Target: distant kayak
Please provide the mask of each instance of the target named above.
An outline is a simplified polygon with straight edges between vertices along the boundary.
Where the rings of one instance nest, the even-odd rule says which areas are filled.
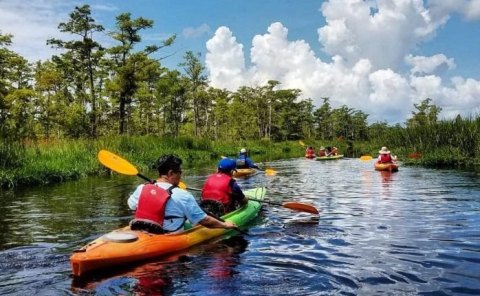
[[[334,156],[328,156],[316,157],[317,162],[318,161],[329,160],[334,160],[341,159],[345,156],[343,155],[338,155]]]
[[[252,168],[242,168],[240,169],[236,169],[233,174],[233,177],[244,177],[252,175],[256,173],[256,170]]]
[[[381,163],[375,162],[374,167],[376,168],[374,169],[380,171],[384,171],[397,172],[398,170],[398,165],[394,163]]]
[[[92,271],[132,263],[182,250],[194,245],[234,230],[220,229],[211,229],[199,225],[178,233],[156,234],[152,234],[142,231],[132,231],[129,226],[115,230],[100,237],[74,252],[70,259],[73,276],[80,276]],[[261,207],[261,202],[250,200],[247,205],[223,216],[223,219],[233,222],[240,227],[245,225],[257,215]],[[265,188],[256,188],[244,191],[246,196],[262,201],[266,192]]]
[[[311,159],[315,158],[315,155],[313,154],[307,154],[306,153],[305,158]]]

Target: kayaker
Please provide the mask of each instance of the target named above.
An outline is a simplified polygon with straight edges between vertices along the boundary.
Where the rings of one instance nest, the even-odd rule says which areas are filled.
[[[187,191],[177,187],[180,181],[182,172],[181,167],[182,161],[179,157],[172,155],[162,155],[157,162],[157,168],[159,176],[155,184],[140,184],[128,199],[128,204],[131,210],[136,210],[134,218],[130,224],[132,230],[144,230],[156,234],[160,234],[182,230],[187,219],[192,224],[200,224],[208,228],[220,228],[233,229],[237,226],[230,221],[223,222],[206,214],[197,203],[192,194]]]
[[[324,146],[321,146],[319,150],[318,156],[320,157],[324,157],[328,155],[326,155],[326,150]]]
[[[239,206],[242,206],[248,203],[248,200],[237,183],[235,179],[231,178],[233,173],[236,168],[236,161],[229,158],[223,158],[218,164],[216,173],[209,176],[206,181],[203,187],[201,197],[202,202],[200,204],[202,208],[219,216],[223,215],[234,210]]]
[[[331,151],[330,156],[337,156],[338,154],[338,148],[334,146]]]
[[[236,160],[236,167],[239,169],[248,168],[252,168],[259,169],[259,168],[247,155],[247,150],[246,148],[242,148],[240,151],[239,155]]]
[[[395,156],[392,157],[390,152],[387,147],[383,146],[379,151],[379,155],[377,159],[378,163],[392,163],[397,160]]]
[[[309,158],[314,158],[315,156],[315,150],[312,146],[308,146],[310,147],[307,147],[305,154],[306,157]]]

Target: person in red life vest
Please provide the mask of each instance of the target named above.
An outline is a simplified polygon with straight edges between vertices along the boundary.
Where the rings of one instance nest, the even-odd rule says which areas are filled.
[[[326,150],[324,146],[321,146],[318,154],[319,157],[323,157],[327,156],[326,154]]]
[[[209,176],[206,181],[203,187],[201,197],[202,202],[201,203],[202,208],[215,214],[220,216],[225,214],[234,210],[239,206],[247,205],[248,201],[235,179],[232,178],[233,171],[236,169],[236,160],[225,158],[218,163],[218,168],[216,173]]]
[[[387,147],[383,146],[380,151],[379,149],[379,153],[378,160],[377,158],[378,163],[391,163],[397,160],[395,156],[392,157],[390,152]]]
[[[311,146],[310,146],[306,149],[305,156],[307,158],[314,158],[315,156],[315,149]]]
[[[143,184],[139,185],[129,198],[128,203],[130,209],[135,210],[134,218],[130,223],[131,230],[142,230],[156,234],[160,234],[182,230],[187,219],[192,224],[200,224],[208,228],[220,228],[233,229],[237,227],[233,222],[229,221],[223,222],[207,215],[199,206],[191,193],[177,187],[180,181],[182,172],[181,168],[182,160],[174,155],[162,155],[157,162],[157,168],[159,176],[155,184]]]

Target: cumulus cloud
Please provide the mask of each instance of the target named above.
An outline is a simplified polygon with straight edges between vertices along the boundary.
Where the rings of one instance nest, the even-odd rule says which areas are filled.
[[[442,54],[438,54],[430,57],[420,56],[414,56],[410,54],[405,58],[406,63],[412,66],[411,73],[416,74],[432,74],[432,73],[444,71],[448,69],[453,69],[455,66],[454,59],[448,58]]]
[[[205,62],[209,72],[210,84],[219,88],[234,89],[247,84],[248,82],[244,59],[243,45],[238,43],[230,30],[226,27],[219,27],[215,33],[213,38],[209,40],[206,45],[208,50]]]
[[[468,115],[478,107],[480,81],[458,77],[443,82],[440,74],[455,67],[454,59],[440,53],[432,56],[415,56],[411,53],[418,45],[435,37],[436,30],[447,23],[450,13],[462,13],[471,19],[479,1],[461,1],[435,0],[435,7],[425,7],[422,0],[391,0],[387,1],[341,0],[331,0],[323,3],[320,10],[326,21],[326,25],[318,29],[320,47],[331,57],[331,61],[323,61],[315,55],[309,44],[303,40],[288,40],[288,29],[279,22],[270,25],[265,34],[253,36],[250,52],[251,65],[247,70],[242,45],[237,42],[232,32],[226,27],[219,28],[207,43],[207,57],[206,64],[213,86],[234,90],[241,85],[265,85],[268,80],[279,80],[281,88],[300,88],[304,98],[312,98],[318,107],[324,97],[329,97],[335,107],[345,104],[370,115],[370,122],[386,120],[391,123],[402,123],[408,118],[415,104],[429,97],[444,110],[441,116]],[[472,9],[468,15],[467,8]]]

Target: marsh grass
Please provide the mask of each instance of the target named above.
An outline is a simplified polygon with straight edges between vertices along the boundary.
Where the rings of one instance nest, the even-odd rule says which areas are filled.
[[[215,142],[202,139],[186,138],[161,138],[152,136],[132,137],[108,137],[95,140],[60,140],[45,142],[29,143],[20,147],[12,147],[13,150],[4,149],[10,158],[9,162],[5,162],[0,168],[0,187],[14,187],[24,185],[39,185],[55,183],[77,179],[90,175],[99,175],[111,173],[97,161],[97,154],[99,150],[106,149],[119,155],[131,162],[141,171],[146,171],[154,168],[155,161],[161,154],[175,154],[182,158],[186,167],[191,167],[205,165],[215,165],[222,156],[235,157],[243,146],[247,148],[255,162],[261,162],[301,156],[301,149],[296,142],[289,142],[275,143],[266,140],[256,141],[247,141]]]

